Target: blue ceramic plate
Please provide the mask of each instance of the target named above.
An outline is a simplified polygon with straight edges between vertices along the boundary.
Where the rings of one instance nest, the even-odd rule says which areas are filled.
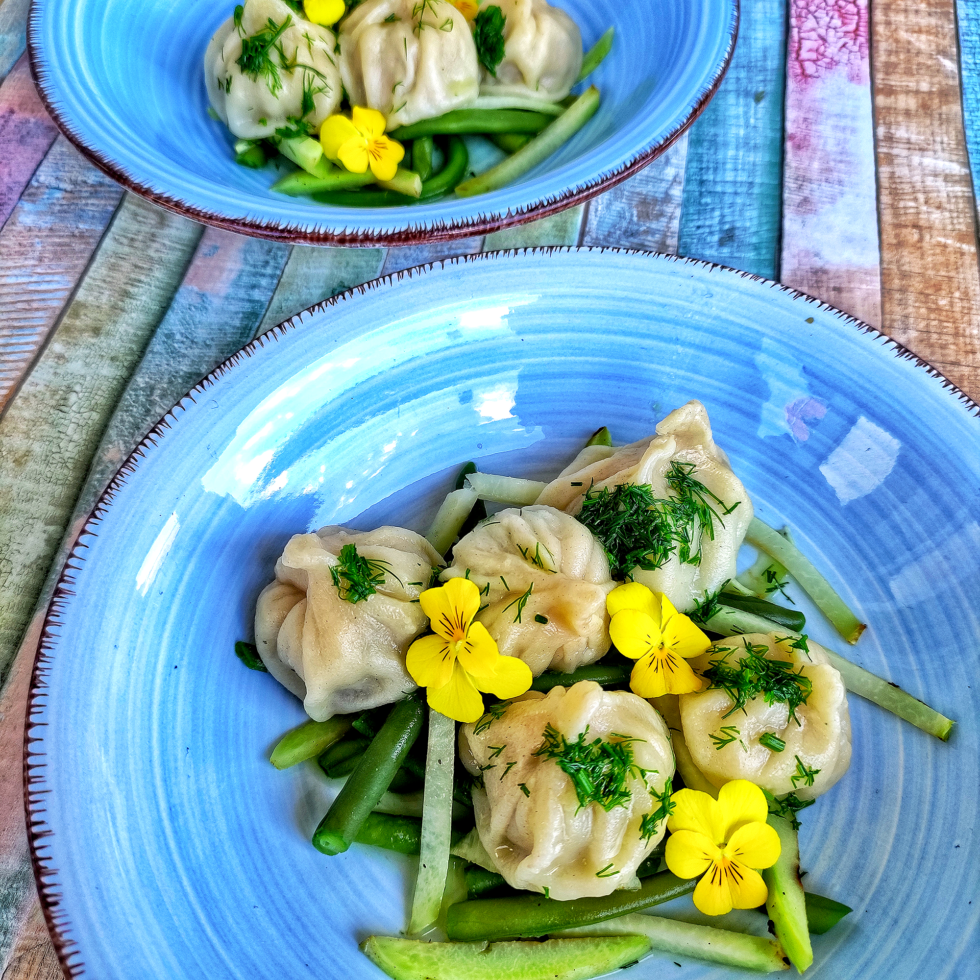
[[[474,235],[546,215],[583,201],[649,163],[700,113],[721,80],[735,42],[739,0],[636,0],[627,4],[600,3],[595,0],[558,0],[579,25],[587,48],[612,24],[617,29],[614,49],[591,79],[603,93],[599,112],[575,138],[517,183],[485,196],[403,207],[376,209],[331,207],[270,192],[274,170],[251,171],[234,163],[231,134],[208,116],[202,61],[209,39],[235,7],[235,0],[140,0],[33,0],[28,36],[33,72],[46,107],[63,131],[90,159],[120,183],[160,205],[200,221],[249,235],[314,244],[402,244]]]
[[[460,464],[474,458],[486,470],[539,477],[556,471],[600,424],[624,442],[647,435],[668,409],[699,397],[764,521],[791,525],[799,544],[871,625],[851,657],[929,701],[959,722],[946,745],[853,696],[854,755],[850,773],[803,816],[802,850],[808,886],[856,909],[837,929],[815,940],[815,978],[963,979],[977,956],[977,777],[980,425],[977,406],[901,347],[845,315],[772,283],[704,264],[637,253],[558,250],[484,255],[375,282],[303,313],[231,359],[178,404],[127,462],[92,517],[62,579],[36,670],[31,701],[30,819],[40,887],[61,956],[73,972],[101,980],[380,978],[356,947],[370,933],[399,934],[412,881],[408,861],[365,846],[328,859],[308,843],[327,801],[313,765],[278,773],[266,760],[277,737],[304,717],[299,703],[267,675],[247,671],[233,655],[234,640],[250,637],[253,603],[290,534],[339,521],[365,528],[392,521],[423,530]],[[652,957],[622,976],[651,979],[677,967]],[[814,614],[810,634],[840,650],[844,646]],[[726,976],[685,959],[681,977]],[[672,905],[673,914],[694,915],[687,900]]]

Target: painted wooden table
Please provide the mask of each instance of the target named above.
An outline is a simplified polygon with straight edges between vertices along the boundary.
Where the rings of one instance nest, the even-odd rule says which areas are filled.
[[[23,48],[28,0],[0,0],[0,685],[0,980],[61,976],[37,903],[27,852],[21,789],[22,728],[29,675],[52,580],[80,526],[117,467],[163,413],[218,362],[292,313],[369,279],[461,253],[535,245],[629,246],[712,260],[798,287],[879,327],[940,370],[973,399],[980,402],[980,278],[978,274],[976,190],[980,190],[980,2],[974,0],[874,0],[773,0],[742,0],[742,23],[734,61],[717,95],[696,125],[646,170],[587,204],[535,224],[443,245],[385,249],[310,248],[246,239],[168,214],[123,191],[80,156],[48,119],[35,92]]]

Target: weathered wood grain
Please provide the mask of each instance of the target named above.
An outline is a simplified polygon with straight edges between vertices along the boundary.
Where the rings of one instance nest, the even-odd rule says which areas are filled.
[[[960,63],[960,79],[963,103],[966,140],[973,178],[973,186],[976,204],[980,211],[980,4],[975,0],[957,0],[956,9],[959,33]]]
[[[583,204],[548,217],[511,228],[504,229],[486,234],[481,251],[487,251],[544,246],[562,246],[579,244],[585,209]]]
[[[387,275],[418,265],[433,262],[463,254],[475,254],[482,250],[484,236],[479,236],[448,242],[389,248],[380,274]]]
[[[48,116],[36,92],[31,78],[26,56],[22,56],[0,86],[0,227],[6,221],[31,177],[57,136],[57,128]]]
[[[0,233],[0,413],[45,340],[86,267],[121,198],[122,190],[84,159],[65,138],[59,137],[34,175]]]
[[[688,134],[683,134],[666,152],[637,174],[589,202],[582,243],[586,245],[639,248],[672,254],[677,252],[688,143]]]
[[[264,315],[256,331],[256,335],[263,333],[297,313],[323,300],[378,276],[385,258],[385,249],[362,249],[327,247],[294,246],[285,265],[281,277]]]
[[[880,279],[874,143],[869,62],[868,0],[791,0],[786,75],[781,281],[820,298],[874,325],[880,324]]]
[[[742,4],[739,36],[729,70],[713,100],[690,130],[677,253],[686,256],[710,260],[772,278],[777,278],[781,208],[781,174],[786,10],[784,0],[757,0]]]
[[[878,0],[872,16],[874,89],[881,239],[882,297],[882,329],[930,362],[974,398],[980,398],[980,282],[978,275],[976,212],[965,141],[958,72],[956,19],[953,0]]]
[[[26,45],[26,28],[27,16],[31,0],[1,0],[0,5],[0,81],[4,78],[24,52]]]
[[[0,980],[60,980],[63,976],[39,906],[35,900],[31,904],[22,927],[18,930],[16,944],[11,952],[8,966],[0,976]]]
[[[68,521],[93,454],[121,392],[139,360],[150,336],[168,307],[202,231],[200,226],[169,214],[127,195],[78,289],[66,307],[56,331],[0,421],[0,680],[5,676]]]

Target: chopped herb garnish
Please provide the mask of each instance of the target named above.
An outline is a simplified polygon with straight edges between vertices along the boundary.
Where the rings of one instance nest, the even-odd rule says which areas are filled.
[[[778,799],[768,792],[764,790],[765,795],[768,802],[768,813],[782,817],[790,821],[794,830],[799,830],[801,824],[796,815],[801,810],[812,805],[816,800],[800,800],[795,793],[790,793]]]
[[[522,783],[518,785],[520,789],[525,796],[529,798],[531,794],[529,789],[525,783]]]
[[[790,649],[794,649],[805,655],[808,659],[812,660],[808,645],[808,638],[805,633],[795,638],[790,636],[776,637],[777,642],[782,643],[786,642]]]
[[[276,96],[283,86],[278,69],[287,61],[279,38],[292,24],[291,14],[279,25],[270,16],[265,27],[255,34],[242,39],[242,52],[236,62],[244,74],[256,81],[261,75],[266,77],[270,92]],[[280,65],[272,60],[272,52],[279,54]],[[240,25],[240,17],[236,22]]]
[[[797,788],[798,782],[802,782],[808,787],[813,786],[815,776],[823,770],[818,769],[814,769],[804,764],[798,755],[795,758],[797,765],[795,774],[790,778],[794,788]]]
[[[786,599],[790,602],[795,605],[795,600],[784,590],[789,583],[788,578],[781,580],[778,575],[775,569],[770,566],[765,569],[763,574],[766,582],[765,595],[771,595],[778,591]]]
[[[506,18],[499,6],[494,5],[485,8],[478,13],[474,21],[474,40],[479,61],[492,76],[496,78],[496,71],[505,56],[505,47],[504,30]]]
[[[427,9],[431,13],[434,18],[435,10],[432,0],[419,0],[414,6],[412,12],[412,16],[414,20],[413,32],[418,36],[425,27],[430,26],[422,22]]]
[[[641,817],[640,836],[645,841],[651,840],[656,834],[662,821],[667,820],[674,810],[675,805],[671,798],[672,794],[672,779],[668,779],[660,793],[652,794],[659,804],[657,809]]]
[[[454,24],[452,17],[449,17],[439,25],[439,30],[446,32],[452,32]]]
[[[401,20],[395,13],[391,13],[384,19],[382,23],[388,24],[393,23]]]
[[[550,898],[550,891],[549,887],[545,886],[543,888],[543,892],[544,896],[546,899]]]
[[[346,544],[341,549],[338,559],[338,564],[330,567],[331,578],[342,599],[354,603],[365,600],[377,592],[377,586],[384,584],[386,574],[390,574],[397,579],[388,566],[387,562],[365,558],[358,553],[355,544]]]
[[[249,643],[242,641],[237,641],[234,646],[235,654],[244,665],[250,669],[262,672],[267,672],[267,668],[261,659],[255,646]]]
[[[773,732],[766,732],[759,736],[758,740],[760,744],[774,752],[783,752],[786,746],[785,741],[780,738]]]
[[[581,481],[577,481],[575,482],[571,482],[570,485],[572,487],[579,487],[583,486],[583,482]]]
[[[493,722],[499,720],[505,713],[508,706],[506,702],[499,702],[489,707],[486,713],[480,718],[474,727],[473,734],[479,734],[489,729]]]
[[[548,617],[541,614],[537,614],[533,617],[535,622],[541,624],[547,624],[549,621]]]
[[[516,613],[513,621],[520,624],[523,612],[530,597],[533,589],[533,582],[528,588],[526,592],[510,603],[504,608],[504,612],[516,605]]]
[[[613,863],[609,863],[604,868],[594,874],[598,878],[602,878],[615,876],[618,872],[614,867]]]
[[[542,546],[540,542],[537,542],[533,556],[530,553],[530,548],[525,548],[518,544],[517,547],[524,559],[536,567],[552,574],[556,573],[556,569],[547,567],[540,553]],[[554,557],[548,548],[544,545],[544,549],[554,564]]]
[[[721,734],[717,734],[711,733],[709,736],[713,743],[717,751],[738,740],[745,749],[744,742],[741,742],[740,731],[736,726],[725,726],[720,729]]]
[[[501,575],[499,576],[500,580],[503,585],[504,589],[509,592],[510,590],[505,578]],[[470,571],[467,569],[467,578]]]
[[[503,781],[504,777],[517,765],[517,761],[510,761],[507,765],[504,771],[500,777],[500,781]]]
[[[488,758],[493,759],[497,758],[506,748],[506,745],[499,746],[489,746],[489,748],[493,750],[490,754]]]

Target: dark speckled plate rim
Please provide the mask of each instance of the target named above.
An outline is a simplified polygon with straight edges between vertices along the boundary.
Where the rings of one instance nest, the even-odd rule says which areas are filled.
[[[188,401],[196,403],[217,381],[258,350],[307,325],[311,314],[322,312],[374,290],[396,287],[401,280],[425,275],[433,268],[491,261],[518,256],[585,253],[645,256],[676,263],[679,269],[689,266],[712,271],[731,272],[837,317],[842,329],[852,328],[879,341],[884,350],[901,360],[910,360],[940,384],[940,388],[960,402],[968,413],[980,420],[980,405],[929,363],[880,330],[808,294],[760,276],[701,260],[633,249],[577,246],[551,246],[495,251],[464,255],[417,266],[375,279],[320,302],[277,325],[222,362],[186,394],[155,424],[114,475],[80,530],[63,567],[45,617],[30,679],[23,740],[23,790],[29,849],[40,905],[63,973],[68,980],[74,980],[85,972],[82,954],[71,934],[71,924],[63,908],[57,868],[53,867],[43,852],[54,831],[47,825],[45,803],[48,791],[45,778],[45,755],[34,744],[43,741],[41,733],[46,726],[41,717],[48,699],[46,679],[60,635],[64,607],[74,596],[75,573],[80,570],[88,546],[83,539],[97,536],[98,528],[112,501],[145,456],[145,450],[155,446],[182,414]]]
[[[409,224],[395,231],[368,230],[357,232],[324,229],[313,230],[243,217],[226,217],[155,191],[135,178],[124,169],[92,146],[64,118],[57,107],[54,93],[48,89],[48,71],[41,56],[38,36],[39,2],[31,0],[27,29],[27,50],[32,77],[45,109],[65,137],[89,160],[105,174],[128,190],[167,210],[198,222],[242,235],[295,244],[363,247],[380,246],[400,246],[444,242],[481,235],[546,217],[589,200],[625,180],[663,154],[699,117],[713,97],[727,73],[736,44],[740,21],[740,0],[734,0],[733,19],[724,56],[712,79],[699,95],[687,117],[663,139],[650,145],[620,167],[561,194],[503,214],[497,213],[449,223],[443,221],[419,225]]]

